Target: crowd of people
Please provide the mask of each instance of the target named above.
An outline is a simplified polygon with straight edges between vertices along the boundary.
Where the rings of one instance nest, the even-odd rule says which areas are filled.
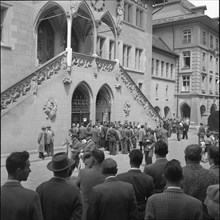
[[[208,170],[200,165],[203,154],[203,148],[198,144],[187,145],[184,152],[186,164],[183,168],[179,161],[174,159],[169,161],[166,157],[169,152],[168,143],[169,132],[164,128],[159,127],[154,130],[144,125],[126,123],[122,125],[114,123],[108,125],[104,123],[99,130],[98,125],[78,126],[74,124],[69,131],[69,136],[65,142],[71,151],[61,152],[53,155],[53,151],[48,151],[48,155],[52,155],[51,161],[47,165],[47,169],[53,173],[53,177],[47,181],[40,183],[34,191],[22,187],[21,181],[27,181],[30,171],[29,152],[13,152],[6,160],[6,167],[8,174],[8,179],[5,184],[1,186],[1,220],[8,220],[79,220],[143,220],[158,219],[162,220],[171,219],[180,220],[184,219],[213,220],[219,219],[219,146],[216,142],[212,142],[207,149],[207,159],[210,165]],[[125,154],[129,154],[130,168],[127,172],[118,174],[117,162],[113,158],[105,158],[104,149],[109,149],[111,155],[116,155],[118,150]],[[71,176],[76,166],[79,172],[77,176]],[[146,163],[143,172],[140,168],[144,158]],[[150,154],[155,154],[157,160],[153,163]],[[79,169],[80,157],[85,165]],[[46,128],[42,126],[42,137],[46,132]],[[45,134],[44,139],[46,144],[50,143]],[[166,132],[166,138],[158,130]],[[135,128],[137,137],[133,141]],[[198,129],[200,134],[202,129]]]

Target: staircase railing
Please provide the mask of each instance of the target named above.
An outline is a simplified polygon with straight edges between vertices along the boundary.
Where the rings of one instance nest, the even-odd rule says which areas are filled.
[[[1,114],[3,114],[16,105],[25,98],[36,93],[38,89],[38,85],[41,85],[44,81],[48,80],[60,70],[63,63],[64,58],[66,55],[66,51],[64,51],[50,60],[45,63],[36,69],[33,73],[21,80],[19,82],[7,89],[3,92],[1,94]]]
[[[119,63],[120,72],[120,76],[123,82],[130,91],[132,94],[134,98],[139,104],[143,106],[144,109],[146,109],[148,115],[159,125],[162,121],[162,119],[160,115],[156,112],[154,108],[146,97],[138,87],[131,77],[129,75],[125,69]]]

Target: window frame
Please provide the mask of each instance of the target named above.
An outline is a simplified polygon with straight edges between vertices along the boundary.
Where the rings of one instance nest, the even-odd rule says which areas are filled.
[[[186,69],[190,69],[191,67],[191,51],[183,51],[182,54],[183,58],[182,56],[183,63],[182,64],[182,68]],[[189,63],[189,66],[186,64]],[[189,58],[189,62],[188,60]],[[187,54],[189,55],[186,55]]]
[[[189,93],[190,91],[191,82],[191,78],[190,75],[182,75],[181,80],[182,80],[181,87],[181,92],[184,93]],[[188,84],[189,85],[184,85],[184,83]],[[183,79],[186,78],[188,79]]]
[[[184,29],[183,32],[183,38],[182,43],[187,44],[187,43],[191,43],[192,39],[192,30],[188,28],[189,29]]]
[[[97,55],[102,58],[103,58],[103,51],[106,38],[102,36],[97,36]]]
[[[122,63],[125,68],[130,68],[130,64],[129,60],[130,62],[131,50],[131,46],[127,45],[128,44],[123,44],[123,48],[122,52],[123,50],[122,57]]]
[[[135,69],[141,71],[142,69],[142,61],[141,63],[142,59],[143,49],[137,48],[135,48]]]

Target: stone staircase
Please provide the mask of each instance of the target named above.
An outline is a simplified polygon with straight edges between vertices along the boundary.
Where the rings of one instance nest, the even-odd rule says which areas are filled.
[[[64,62],[66,55],[66,51],[64,51],[50,60],[48,61],[38,68],[31,74],[14,85],[3,92],[2,91],[1,98],[1,115],[3,115],[16,105],[21,102],[29,96],[33,95],[37,95],[38,87],[42,85],[54,75],[58,74],[58,71],[61,69],[62,65],[65,65]]]
[[[153,119],[158,126],[162,121],[162,119],[160,116],[155,110],[154,108],[146,97],[138,87],[134,81],[132,79],[127,72],[123,67],[123,66],[119,64],[120,73],[120,77],[122,81],[131,93],[136,101],[138,102],[138,104],[143,106],[143,107],[146,111],[147,115]]]

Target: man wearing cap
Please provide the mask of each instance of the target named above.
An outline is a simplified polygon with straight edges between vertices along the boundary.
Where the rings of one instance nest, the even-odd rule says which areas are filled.
[[[115,176],[117,173],[117,165],[116,161],[111,158],[108,158],[103,161],[102,166],[102,172],[105,176],[105,182],[93,187],[90,196],[88,213],[87,214],[87,220],[137,220],[137,203],[133,187],[130,183],[119,181]]]
[[[47,168],[51,171],[53,171],[54,177],[47,181],[39,185],[36,189],[40,196],[41,203],[44,217],[44,220],[67,220],[72,219],[77,220],[81,220],[82,214],[82,206],[80,193],[78,188],[68,183],[66,179],[71,171],[72,167],[75,163],[75,161],[69,158],[65,152],[61,152],[54,155],[51,162],[48,163]]]
[[[41,131],[39,135],[38,136],[38,142],[39,146],[38,150],[39,154],[39,158],[44,159],[44,153],[46,149],[46,126],[42,126],[41,129]]]

